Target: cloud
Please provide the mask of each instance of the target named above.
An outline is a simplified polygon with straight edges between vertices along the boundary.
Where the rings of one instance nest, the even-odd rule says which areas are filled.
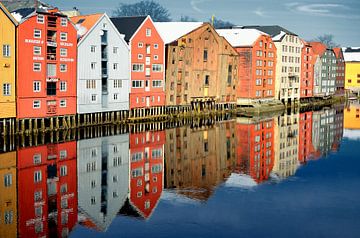
[[[190,3],[193,9],[194,10],[200,13],[204,13],[204,12],[198,5],[202,3],[209,1],[207,0],[191,0],[191,2]]]
[[[258,8],[254,11],[252,12],[254,13],[258,16],[263,17],[265,16],[265,12],[260,8]]]

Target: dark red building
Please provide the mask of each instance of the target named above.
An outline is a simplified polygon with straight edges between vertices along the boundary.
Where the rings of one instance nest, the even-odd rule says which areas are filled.
[[[315,62],[313,54],[313,50],[311,45],[304,41],[303,40],[304,47],[303,45],[302,52],[301,67],[300,94],[300,98],[308,98],[313,97],[314,74],[314,62]]]
[[[337,65],[336,78],[336,83],[335,81],[336,89],[336,94],[338,94],[343,95],[345,92],[345,65],[344,56],[341,48],[333,48],[334,53],[335,53]]]
[[[313,112],[305,112],[300,114],[299,131],[299,147],[298,154],[299,154],[298,158],[300,163],[305,163],[314,152],[314,150],[312,142],[312,123],[313,125],[312,116]]]

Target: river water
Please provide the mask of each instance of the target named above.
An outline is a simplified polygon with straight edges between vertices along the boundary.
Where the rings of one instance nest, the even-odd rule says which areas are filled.
[[[228,118],[224,120],[215,120],[189,121],[170,126],[139,125],[128,129],[103,129],[62,134],[54,141],[54,135],[15,139],[3,143],[0,155],[0,174],[2,181],[0,188],[0,237],[215,237],[360,237],[360,106],[357,102],[309,112],[288,111],[281,115],[264,116],[256,118]]]

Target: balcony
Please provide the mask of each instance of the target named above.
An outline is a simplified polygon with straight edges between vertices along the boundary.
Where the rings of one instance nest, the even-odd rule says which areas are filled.
[[[103,61],[107,61],[108,60],[108,56],[107,52],[102,52],[101,56],[102,60]]]
[[[56,28],[57,26],[57,17],[55,17],[49,16],[48,19],[47,24],[48,28]]]
[[[108,76],[108,69],[107,68],[103,68],[102,71],[102,78],[107,78]]]

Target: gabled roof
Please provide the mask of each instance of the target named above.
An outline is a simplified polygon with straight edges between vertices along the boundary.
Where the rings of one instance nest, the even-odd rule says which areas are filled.
[[[132,37],[147,17],[148,16],[135,16],[133,17],[117,17],[111,18],[111,20],[116,27],[120,33],[125,35],[125,41],[128,42],[129,42]]]
[[[308,43],[312,46],[313,52],[316,55],[322,56],[325,52],[327,50],[327,46],[324,44],[320,42],[310,42]]]
[[[36,1],[27,1],[26,4],[20,6],[22,7],[18,8],[15,8],[11,13],[17,21],[21,22],[28,17],[29,17],[33,14],[38,13],[46,13],[50,11],[48,10],[53,10],[57,8],[45,3],[38,0]]]
[[[80,39],[86,35],[89,31],[98,21],[104,14],[92,14],[88,15],[83,15],[72,17],[70,19],[76,26],[78,33],[78,35]]]
[[[340,47],[337,47],[333,48],[333,50],[337,59],[341,57],[343,58],[342,49]]]
[[[17,20],[13,17],[6,7],[0,2],[0,8],[8,18],[12,21],[14,25],[18,25],[18,24]]]
[[[155,23],[154,23],[156,28],[159,33],[165,44],[168,44],[175,41],[185,35],[200,27],[205,23],[201,22],[157,22]]]
[[[276,25],[272,25],[268,26],[243,26],[239,28],[248,29],[256,29],[266,33],[270,35],[275,41],[279,41],[287,34],[296,36],[298,35],[280,26]]]
[[[269,35],[256,29],[219,29],[215,31],[221,36],[222,36],[234,47],[252,46],[257,40],[260,36],[265,35]]]

